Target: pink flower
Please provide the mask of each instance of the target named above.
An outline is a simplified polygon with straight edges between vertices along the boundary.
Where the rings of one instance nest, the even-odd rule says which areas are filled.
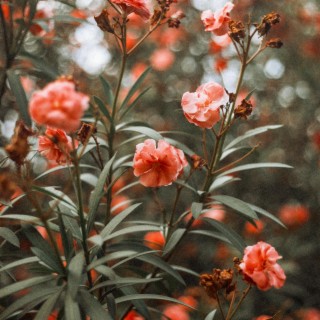
[[[29,109],[31,117],[37,124],[50,126],[50,127],[64,130],[67,132],[75,131],[80,125],[80,120],[84,112],[89,107],[89,97],[86,95],[75,90],[75,85],[73,82],[64,80],[57,80],[45,86],[41,91],[34,92],[30,100]]]
[[[118,5],[129,14],[133,12],[140,16],[145,20],[149,19],[151,14],[149,9],[145,0],[112,0],[113,3]]]
[[[240,265],[240,267],[245,276],[249,278],[260,290],[266,291],[272,287],[279,288],[283,286],[285,281],[286,277],[282,268],[276,261],[282,258],[278,253],[271,245],[261,241],[255,245],[246,247],[244,253],[243,261]]]
[[[227,2],[224,7],[215,12],[214,13],[210,10],[203,11],[201,15],[201,19],[205,27],[205,31],[210,31],[214,33],[219,36],[227,34],[228,30],[228,22],[231,20],[229,15],[234,6],[231,2]]]
[[[201,85],[201,86],[197,88],[196,92],[187,92],[183,94],[181,103],[184,114],[189,122],[194,124],[202,128],[206,128],[211,129],[220,119],[220,106],[225,105],[228,101],[228,96],[223,87],[217,83],[212,82]]]
[[[170,305],[164,309],[163,314],[167,318],[163,317],[162,319],[164,320],[169,318],[171,320],[190,320],[190,317],[184,306],[180,305]]]
[[[150,61],[151,65],[155,70],[160,71],[164,71],[170,68],[174,62],[175,60],[175,55],[170,50],[166,48],[162,48],[154,51],[150,58]]]
[[[152,139],[148,139],[137,145],[133,161],[134,175],[140,178],[140,183],[147,187],[157,187],[169,185],[178,178],[179,175],[183,172],[183,168],[188,164],[182,151],[172,146],[164,140],[158,140],[158,147],[156,147],[156,142]]]
[[[38,151],[45,157],[49,160],[53,160],[60,164],[64,164],[70,161],[70,153],[73,149],[72,145],[72,141],[70,137],[66,135],[65,131],[58,129],[47,128],[46,133],[45,131],[45,136],[39,136],[39,142]],[[76,146],[77,148],[77,143]]]

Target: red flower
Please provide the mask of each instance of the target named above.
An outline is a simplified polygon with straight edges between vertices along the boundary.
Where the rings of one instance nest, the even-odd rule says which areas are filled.
[[[133,161],[134,175],[140,178],[140,183],[147,187],[157,187],[169,185],[178,178],[179,175],[183,172],[183,168],[187,166],[187,162],[182,151],[172,146],[164,140],[159,140],[157,148],[155,140],[151,139],[147,139],[144,143],[141,143],[136,146],[136,150]]]
[[[153,232],[149,232],[145,234],[144,239],[145,245],[150,248],[154,250],[159,250],[163,248],[165,244],[165,239],[162,233],[163,232],[157,231]]]
[[[243,261],[240,265],[240,267],[245,276],[249,278],[260,290],[266,291],[272,287],[279,288],[283,286],[285,281],[286,277],[282,268],[276,261],[281,258],[278,253],[271,245],[261,241],[255,245],[246,247],[244,253]]]
[[[281,207],[279,212],[279,216],[283,223],[289,227],[295,227],[300,226],[304,224],[308,221],[310,216],[309,209],[306,207],[302,205],[296,204],[297,205],[290,204],[288,204]]]

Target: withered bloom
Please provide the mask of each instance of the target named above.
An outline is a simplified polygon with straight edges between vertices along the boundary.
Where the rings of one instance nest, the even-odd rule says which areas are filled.
[[[266,42],[266,46],[272,48],[277,48],[277,49],[282,47],[283,45],[283,43],[280,38],[274,38],[270,39],[270,40]]]
[[[0,175],[0,196],[1,200],[10,201],[11,198],[15,192],[17,187],[15,183],[13,182],[13,178],[6,172],[1,172]]]
[[[28,141],[28,137],[33,135],[34,134],[32,130],[26,126],[22,120],[18,120],[16,123],[16,127],[15,128],[13,137],[11,139],[10,144],[8,144],[5,148],[6,151],[10,159],[14,161],[17,165],[22,165],[25,159],[29,152],[30,147]]]
[[[263,36],[267,34],[273,25],[274,25],[280,22],[280,15],[277,13],[273,12],[263,16],[261,22],[256,27],[258,32],[260,36]]]
[[[216,298],[217,292],[222,289],[225,289],[227,294],[231,292],[235,289],[235,287],[232,283],[233,277],[233,270],[231,269],[223,269],[225,270],[217,269],[213,269],[212,274],[202,274],[200,277],[200,284],[206,291],[209,297]]]
[[[185,14],[180,10],[179,10],[170,17],[167,22],[169,28],[179,28],[181,21],[185,16]]]
[[[245,37],[245,28],[244,24],[240,21],[229,20],[229,35],[234,41],[238,42]]]
[[[94,133],[96,133],[96,128],[91,124],[86,123],[82,123],[82,125],[79,130],[77,135],[79,140],[83,144],[84,144],[89,140],[90,136]]]
[[[150,23],[152,27],[153,26],[157,24],[159,20],[162,16],[162,11],[158,9],[155,9],[153,14],[150,19]]]
[[[94,17],[95,20],[99,28],[103,31],[105,31],[113,34],[114,32],[114,28],[111,26],[109,18],[109,14],[107,10],[108,9],[104,9],[100,14],[100,15]]]
[[[195,169],[200,169],[206,165],[206,161],[198,155],[195,154],[191,156],[192,163],[192,167]]]
[[[250,100],[246,100],[244,98],[241,102],[241,104],[236,107],[234,111],[234,114],[236,118],[242,118],[247,119],[247,117],[251,115],[253,108],[252,104]]]

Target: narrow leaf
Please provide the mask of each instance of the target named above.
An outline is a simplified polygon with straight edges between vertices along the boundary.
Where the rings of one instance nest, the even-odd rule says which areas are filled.
[[[113,320],[113,319],[108,311],[102,307],[101,303],[92,295],[86,290],[82,289],[79,292],[79,301],[81,308],[81,309],[85,311],[86,315],[90,316],[90,320]]]
[[[78,303],[79,302],[74,301],[72,297],[68,291],[66,292],[64,310],[65,320],[77,320],[81,319],[81,315],[80,310]]]
[[[189,231],[189,234],[201,235],[209,237],[223,241],[229,244],[231,244],[231,243],[228,238],[227,238],[219,233],[215,232],[211,230],[193,230]],[[210,219],[209,217],[208,219]]]
[[[242,238],[234,231],[226,225],[216,220],[211,219],[207,218],[203,218],[203,220],[207,221],[208,223],[220,232],[232,243],[235,248],[239,250],[239,252],[243,253],[244,249],[246,246],[246,244]]]
[[[111,122],[109,123],[113,123],[113,121],[109,111],[106,105],[105,104],[99,97],[95,96],[93,97],[94,101],[103,115]]]
[[[20,78],[15,72],[14,70],[8,70],[7,73],[9,83],[12,91],[16,99],[16,100],[20,113],[22,119],[27,126],[31,127],[32,123],[28,110],[28,101],[25,92],[21,83]]]
[[[258,217],[254,210],[252,210],[250,206],[245,202],[239,199],[230,196],[222,195],[217,195],[210,197],[213,199],[225,205],[226,206],[231,208],[237,211],[242,214],[245,218],[254,219],[258,219]]]
[[[124,107],[125,109],[128,103],[131,98],[139,88],[139,87],[142,83],[150,71],[152,69],[149,67],[143,72],[134,84],[129,91],[126,97],[122,103],[119,109],[120,112]]]
[[[282,221],[272,214],[265,210],[261,208],[251,204],[248,204],[251,208],[252,209],[258,213],[264,216],[269,218],[283,227],[286,228]]]
[[[36,247],[31,247],[31,251],[47,266],[53,271],[58,273],[60,274],[64,274],[64,271],[61,266],[58,262],[57,259],[52,256],[52,254],[48,254],[48,253]]]
[[[238,166],[224,172],[217,177],[219,177],[231,174],[232,173],[247,170],[263,168],[292,168],[292,166],[280,163],[273,163],[269,162],[271,163],[255,163]]]
[[[99,78],[101,82],[103,88],[104,94],[105,94],[107,103],[111,106],[113,103],[114,98],[113,95],[112,89],[109,83],[104,77],[100,76]]]
[[[151,128],[142,126],[130,126],[128,127],[122,128],[121,131],[132,131],[140,133],[157,141],[163,139],[164,139],[158,132]]]
[[[4,266],[0,269],[0,272],[7,270],[23,265],[30,263],[40,262],[38,257],[29,257],[27,258],[21,259],[8,264]]]
[[[242,141],[248,138],[265,132],[269,130],[273,130],[282,127],[282,125],[268,125],[266,126],[260,127],[247,131],[245,134],[238,137],[232,140],[224,149],[225,150],[229,149],[237,144]]]
[[[216,314],[216,310],[211,311],[209,314],[208,314],[204,320],[213,320]]]
[[[171,252],[176,246],[179,243],[186,231],[187,230],[183,228],[179,228],[174,231],[164,247],[162,256],[164,256]]]
[[[225,175],[227,176],[221,176],[216,178],[211,185],[209,189],[209,192],[211,192],[226,185],[235,181],[239,181],[240,179],[241,178],[236,178],[230,175],[231,176]]]
[[[0,237],[4,238],[6,241],[19,248],[20,247],[20,243],[18,238],[15,233],[11,230],[7,228],[3,227],[0,227]]]
[[[196,219],[198,218],[201,213],[201,212],[203,208],[203,203],[195,202],[194,201],[191,205],[191,210],[192,216]]]
[[[83,252],[79,252],[71,261],[68,267],[68,290],[73,300],[75,300],[81,281],[84,263],[85,261]]]

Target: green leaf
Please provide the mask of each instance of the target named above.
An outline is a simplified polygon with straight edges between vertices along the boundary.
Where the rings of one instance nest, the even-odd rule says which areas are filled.
[[[120,120],[129,112],[133,109],[140,100],[145,94],[145,93],[149,91],[151,87],[147,87],[149,88],[144,89],[135,99],[124,111],[120,116]]]
[[[215,232],[211,230],[191,230],[190,232],[189,230],[189,234],[201,235],[209,237],[220,240],[229,244],[231,244],[231,242],[225,237],[219,233]],[[210,219],[209,217],[208,219]]]
[[[61,294],[64,289],[64,286],[62,286],[59,290],[50,296],[41,307],[38,312],[37,312],[35,317],[34,320],[39,320],[48,319],[54,308]]]
[[[108,119],[110,123],[113,123],[113,120],[109,111],[107,107],[103,101],[98,97],[97,96],[93,96],[94,101],[103,115]]]
[[[186,231],[186,229],[184,228],[179,228],[174,231],[165,245],[162,256],[164,256],[171,252],[176,246],[180,241],[184,235]]]
[[[77,320],[82,319],[79,306],[77,301],[74,301],[70,293],[67,290],[65,297],[65,301],[64,310],[65,320]]]
[[[196,194],[197,195],[198,195],[198,191],[191,186],[187,183],[186,183],[183,181],[179,179],[178,178],[175,182],[174,180],[174,183],[184,187],[190,190]]]
[[[195,277],[198,278],[200,277],[200,274],[188,268],[183,267],[175,265],[171,265],[171,267],[175,270],[186,273]]]
[[[50,253],[49,253],[40,249],[36,247],[31,247],[31,251],[48,267],[53,271],[56,272],[60,274],[64,274],[64,271],[61,265],[58,263],[56,258],[53,258],[51,251]]]
[[[203,203],[195,202],[194,201],[191,205],[191,211],[192,215],[196,220],[202,212],[203,207]]]
[[[28,101],[24,90],[22,85],[20,81],[20,77],[16,74],[14,70],[8,70],[7,73],[8,80],[12,91],[15,97],[20,113],[20,115],[22,119],[27,126],[31,127],[32,123],[28,110]]]
[[[8,264],[4,266],[0,269],[0,272],[7,270],[23,265],[30,263],[40,262],[38,257],[29,257],[27,258],[21,259]]]
[[[79,252],[75,257],[73,257],[69,265],[68,266],[68,291],[71,296],[73,300],[75,300],[79,287],[80,286],[83,272],[83,268],[85,261],[84,255],[83,252]]]
[[[0,290],[0,299],[7,296],[27,288],[47,282],[54,279],[57,276],[51,275],[48,275],[44,276],[34,277],[26,280],[20,281],[4,287]]]
[[[129,295],[120,297],[115,299],[115,300],[117,304],[129,301],[138,300],[160,300],[167,301],[179,304],[195,310],[196,309],[192,307],[185,303],[181,301],[170,297],[154,294],[136,294],[132,295]]]
[[[216,310],[211,311],[209,314],[208,314],[204,320],[213,320],[216,314]]]
[[[109,83],[104,77],[100,76],[99,78],[101,82],[105,96],[106,96],[106,100],[109,105],[112,106],[114,99],[112,89]]]
[[[0,227],[0,237],[4,238],[6,241],[19,248],[20,247],[20,243],[18,238],[15,233],[11,230],[7,228],[3,227]]]
[[[290,166],[285,164],[279,163],[274,163],[268,162],[270,163],[255,163],[238,166],[226,171],[219,175],[217,176],[219,177],[231,174],[232,173],[242,171],[254,169],[265,168],[293,168]]]
[[[106,226],[101,232],[100,234],[102,238],[106,237],[110,234],[111,234],[114,229],[130,214],[139,206],[142,204],[140,203],[136,204],[134,204],[124,210],[113,218]]]
[[[122,129],[118,131],[132,131],[140,133],[148,137],[157,141],[163,139],[165,139],[156,131],[148,127],[140,126],[130,126],[128,127],[122,128]]]
[[[225,175],[227,176],[221,176],[216,178],[211,185],[209,189],[209,192],[211,192],[224,186],[235,181],[239,181],[241,179],[239,178],[234,178],[236,177]]]
[[[8,219],[19,220],[31,223],[39,223],[40,221],[40,219],[34,216],[27,215],[21,214],[8,214],[6,215],[2,215],[1,214],[0,219]]]
[[[1,320],[5,320],[12,316],[15,312],[28,305],[32,303],[37,302],[39,304],[57,291],[57,287],[49,288],[42,288],[40,287],[36,289],[28,293],[28,294],[17,300],[11,304],[0,314],[0,318]]]
[[[102,306],[98,300],[86,290],[82,289],[80,289],[79,294],[79,304],[80,302],[81,309],[85,311],[86,315],[89,315],[91,320],[113,320],[113,319],[108,311],[102,307]]]
[[[216,220],[207,218],[203,218],[203,220],[207,221],[208,223],[224,235],[242,255],[243,252],[245,247],[247,246],[243,239],[234,231],[226,225]]]
[[[231,208],[237,211],[242,214],[245,218],[254,219],[258,219],[258,217],[254,210],[252,210],[250,206],[245,202],[239,199],[230,196],[222,195],[217,195],[210,197],[213,199],[225,205],[226,206]]]
[[[244,147],[239,147],[231,148],[226,150],[221,154],[220,161],[221,161],[231,154],[239,150],[245,149],[249,149],[249,147],[247,146],[242,146]]]
[[[119,113],[122,109],[126,108],[127,105],[132,96],[133,96],[148,74],[150,72],[151,68],[149,67],[143,72],[134,84],[129,91],[126,97],[122,103],[119,109]]]
[[[116,154],[114,154],[114,156],[107,162],[99,176],[96,186],[92,192],[92,193],[89,200],[89,209],[87,225],[87,232],[89,233],[93,226],[97,212],[100,201],[104,194],[104,187],[107,179],[110,173],[113,163],[115,160]]]
[[[282,222],[282,221],[272,214],[265,210],[252,204],[248,204],[251,208],[251,209],[264,216],[267,217],[280,225],[285,228],[287,228]]]
[[[269,130],[273,130],[282,127],[282,125],[266,125],[268,126],[264,126],[253,129],[246,132],[245,134],[238,137],[232,140],[224,149],[224,151],[234,146],[240,142],[248,138],[265,132]]]

